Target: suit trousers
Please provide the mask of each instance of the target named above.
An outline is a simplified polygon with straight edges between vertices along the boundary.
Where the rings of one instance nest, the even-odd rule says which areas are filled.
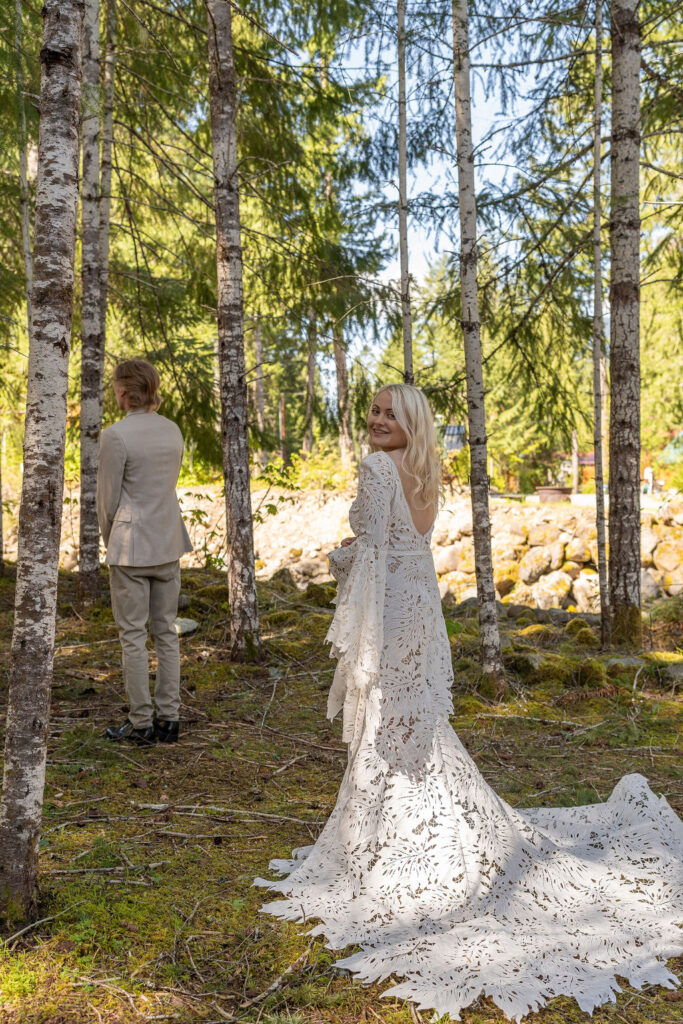
[[[118,627],[122,651],[124,681],[130,710],[128,717],[135,728],[146,728],[153,723],[153,707],[150,694],[148,653],[146,648],[148,622],[158,661],[154,697],[158,719],[164,721],[178,721],[180,705],[180,674],[179,641],[174,625],[180,589],[180,573],[179,560],[155,566],[135,566],[109,565],[113,616]]]

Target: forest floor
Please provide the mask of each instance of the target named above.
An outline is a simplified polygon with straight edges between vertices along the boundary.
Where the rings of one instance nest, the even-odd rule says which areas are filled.
[[[125,715],[117,635],[107,601],[86,612],[76,606],[76,576],[61,573],[53,706],[41,859],[41,918],[48,919],[0,947],[0,1019],[6,1024],[133,1024],[146,1021],[368,1024],[407,1024],[432,1017],[381,993],[389,984],[365,987],[332,967],[337,955],[304,934],[307,926],[282,923],[257,912],[267,894],[250,883],[268,872],[268,862],[314,840],[333,806],[346,759],[339,726],[324,719],[326,692],[334,670],[323,641],[330,620],[332,587],[312,584],[304,595],[281,574],[259,585],[265,644],[264,662],[256,666],[230,663],[226,639],[227,588],[221,574],[187,569],[182,582],[191,604],[182,614],[200,621],[198,633],[181,640],[183,671],[182,742],[145,749],[110,745],[101,737],[106,725],[120,723]],[[564,629],[534,622],[532,611],[515,622],[502,620],[511,690],[502,704],[488,699],[476,664],[477,618],[448,619],[456,673],[452,723],[486,778],[513,806],[570,805],[604,800],[623,773],[639,772],[682,813],[681,732],[683,641],[683,600],[662,602],[647,621],[645,666],[600,654],[595,633],[576,619]],[[626,988],[615,1003],[595,1011],[595,1024],[674,1024],[683,1018],[683,991]],[[6,681],[14,587],[11,571],[0,582],[0,667]],[[590,1020],[571,999],[557,999],[533,1019],[539,1024],[577,1024]],[[505,1018],[484,998],[463,1015],[466,1024],[500,1023]]]

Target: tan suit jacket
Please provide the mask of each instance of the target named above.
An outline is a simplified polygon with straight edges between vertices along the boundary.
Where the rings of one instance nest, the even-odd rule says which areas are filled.
[[[176,424],[154,412],[133,409],[120,421],[103,431],[101,436],[97,485],[97,506],[99,525],[107,550],[106,562],[113,565],[134,566],[156,566],[176,560],[184,553],[192,550],[190,539],[182,519],[175,489],[180,471],[184,447],[182,435]]]

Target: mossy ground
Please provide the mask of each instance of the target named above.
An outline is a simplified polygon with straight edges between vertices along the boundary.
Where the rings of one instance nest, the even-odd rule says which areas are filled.
[[[41,917],[52,918],[0,949],[0,1019],[7,1024],[78,1024],[153,1021],[202,1022],[232,1020],[270,1024],[383,1022],[407,1024],[420,1016],[402,1001],[380,999],[383,986],[364,987],[332,968],[336,955],[305,935],[306,927],[284,924],[257,913],[265,894],[250,883],[267,872],[268,861],[314,839],[332,808],[346,759],[338,724],[327,723],[323,710],[333,667],[322,642],[331,616],[330,591],[318,586],[304,597],[283,577],[260,586],[265,644],[264,662],[256,666],[230,663],[225,628],[226,592],[222,576],[198,570],[183,574],[191,605],[183,613],[201,621],[199,632],[181,641],[183,668],[183,742],[154,748],[112,747],[101,738],[104,728],[125,715],[117,636],[107,602],[86,612],[76,607],[76,578],[61,576],[54,693],[41,860]],[[589,635],[547,626],[537,630],[503,620],[511,693],[502,705],[488,700],[478,691],[476,620],[451,626],[455,673],[453,724],[488,781],[513,805],[571,805],[604,799],[624,772],[640,771],[681,813],[683,806],[680,760],[681,698],[666,678],[666,664],[680,659],[678,618],[665,609],[644,629],[668,655],[652,659],[638,677],[630,664],[610,664]],[[673,1024],[682,1018],[683,1000],[677,991],[626,989],[616,1002],[593,1015],[597,1024]],[[6,669],[12,620],[12,575],[0,581],[0,656]],[[560,999],[538,1015],[539,1024],[576,1024],[590,1020],[572,1001]],[[485,999],[463,1014],[467,1024],[502,1022],[504,1017]]]

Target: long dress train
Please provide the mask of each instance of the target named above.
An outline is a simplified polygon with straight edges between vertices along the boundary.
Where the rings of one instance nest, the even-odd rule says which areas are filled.
[[[656,798],[641,775],[625,775],[605,803],[573,808],[514,809],[500,799],[485,781],[449,724],[452,675],[450,651],[430,549],[430,533],[421,536],[414,526],[397,469],[390,456],[377,451],[362,462],[358,494],[349,514],[356,541],[329,556],[338,584],[335,615],[328,636],[338,663],[329,699],[328,718],[342,709],[349,760],[335,807],[315,845],[293,851],[293,859],[272,861],[270,868],[288,876],[280,881],[256,881],[287,898],[267,903],[262,910],[291,921],[320,920],[311,934],[325,934],[332,949],[356,943],[362,950],[337,963],[371,982],[394,975],[404,980],[385,992],[453,1017],[482,994],[488,996],[515,1021],[559,994],[573,996],[587,1013],[620,991],[617,974],[636,986],[658,983],[672,988],[678,981],[665,962],[683,951],[683,825],[664,798]]]

